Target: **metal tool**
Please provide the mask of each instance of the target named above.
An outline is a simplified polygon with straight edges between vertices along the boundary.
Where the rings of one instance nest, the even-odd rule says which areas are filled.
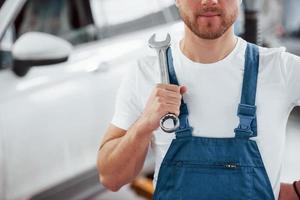
[[[149,46],[157,51],[158,56],[159,60],[161,83],[166,84],[170,84],[167,60],[167,50],[170,46],[171,38],[169,33],[164,41],[156,41],[155,39],[156,35],[154,33],[149,40],[148,42]],[[180,124],[179,119],[176,115],[172,113],[168,113],[160,119],[160,126],[163,131],[167,133],[171,133],[175,131],[179,126]],[[173,127],[168,127],[164,124],[171,119],[173,122]]]

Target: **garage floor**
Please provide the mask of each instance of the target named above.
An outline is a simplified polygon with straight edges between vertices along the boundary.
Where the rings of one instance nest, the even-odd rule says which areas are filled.
[[[146,199],[138,196],[131,190],[129,185],[125,185],[127,186],[123,186],[118,192],[108,192],[103,193],[99,196],[97,196],[90,200],[144,200]]]

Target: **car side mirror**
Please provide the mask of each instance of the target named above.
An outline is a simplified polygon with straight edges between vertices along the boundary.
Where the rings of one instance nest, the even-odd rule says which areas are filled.
[[[14,60],[13,69],[14,73],[19,76],[23,76],[27,74],[27,73],[31,67],[36,67],[54,64],[56,64],[67,61],[70,54],[73,48],[71,43],[56,36],[45,33],[37,32],[29,32],[22,35],[14,44],[12,48],[12,55]]]

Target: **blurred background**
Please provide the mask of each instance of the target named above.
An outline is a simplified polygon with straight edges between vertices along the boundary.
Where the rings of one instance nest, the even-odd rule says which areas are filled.
[[[154,33],[171,33],[172,37],[179,37],[183,34],[182,24],[173,0],[132,0],[128,1],[112,0],[0,0],[0,173],[0,199],[7,200],[31,199],[36,200],[63,200],[72,199],[109,200],[135,200],[150,199],[153,191],[151,183],[154,167],[154,160],[150,151],[144,169],[138,178],[130,184],[123,187],[119,192],[113,193],[108,191],[99,183],[96,168],[96,158],[100,141],[112,117],[116,93],[125,71],[134,65],[136,59],[145,54],[148,38]],[[300,55],[300,0],[243,0],[240,16],[235,25],[235,33],[247,40],[268,47],[286,47],[287,51]],[[300,156],[300,110],[297,106],[291,113],[287,127],[286,150],[282,176],[282,181],[291,182],[300,177]]]

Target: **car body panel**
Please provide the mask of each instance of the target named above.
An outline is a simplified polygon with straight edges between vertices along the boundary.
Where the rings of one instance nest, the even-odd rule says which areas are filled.
[[[29,199],[33,196],[40,193],[96,166],[96,156],[100,141],[112,117],[114,110],[114,103],[117,91],[123,76],[130,67],[136,66],[136,60],[143,55],[155,52],[147,47],[147,40],[155,32],[161,32],[165,33],[177,29],[181,24],[165,24],[151,28],[120,35],[75,46],[67,62],[45,66],[33,66],[25,77],[18,77],[9,69],[0,69],[0,141],[1,145],[0,152],[0,199],[16,200],[21,199]]]

